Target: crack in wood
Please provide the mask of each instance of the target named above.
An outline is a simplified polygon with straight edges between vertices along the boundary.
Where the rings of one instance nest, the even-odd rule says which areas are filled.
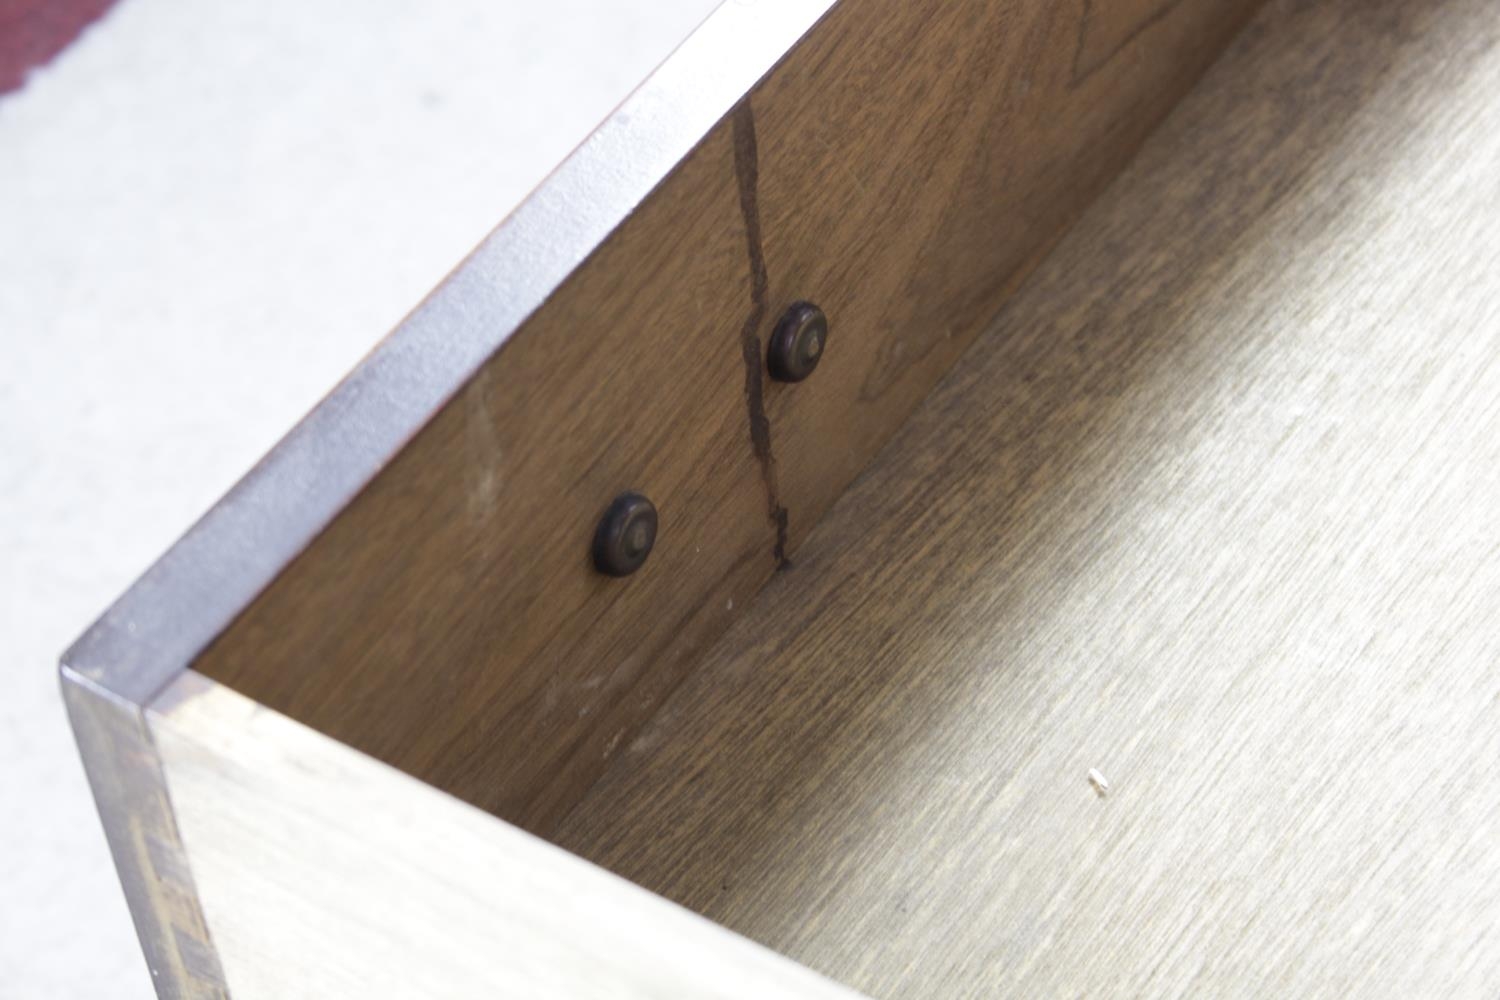
[[[765,319],[769,283],[762,245],[758,197],[758,152],[753,108],[748,98],[733,113],[734,158],[740,205],[746,232],[751,281],[751,307],[741,330],[741,345],[745,366],[745,392],[751,441],[767,496],[768,516],[775,530],[774,556],[779,571],[791,566],[787,557],[788,511],[780,502],[775,458],[772,447],[770,422],[765,413],[762,347],[758,332]]]

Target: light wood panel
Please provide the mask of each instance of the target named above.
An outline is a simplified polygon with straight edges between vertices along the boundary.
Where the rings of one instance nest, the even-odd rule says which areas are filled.
[[[156,993],[165,1000],[223,1000],[227,995],[222,970],[201,909],[159,759],[142,709],[111,695],[65,669],[63,695],[123,889],[131,905],[131,914]]]
[[[1500,22],[1488,0],[1274,0],[802,546],[795,569],[776,578],[559,828],[561,844],[876,997],[1111,996],[1486,997],[1500,979],[1500,504]]]
[[[520,831],[189,671],[171,684],[146,715],[228,987],[237,1000],[362,1000],[373,997],[574,1000],[672,1000],[687,996],[716,1000],[858,1000],[857,995]]]
[[[619,227],[376,478],[196,661],[196,670],[497,814],[542,831],[567,809],[774,570],[996,310],[1007,291],[1120,166],[1238,26],[1253,0],[1115,3],[1109,24],[1128,29],[1084,76],[1073,68],[1080,45],[1091,52],[1086,4],[1030,0],[837,4]],[[641,574],[621,582],[594,575],[586,558],[595,523],[614,495],[630,488],[649,495],[662,513],[659,547]],[[828,312],[834,330],[820,371],[796,388],[766,381],[763,347],[777,316],[795,299],[812,299]],[[471,289],[476,298],[505,294],[501,285]],[[469,323],[461,309],[449,318],[458,331]]]

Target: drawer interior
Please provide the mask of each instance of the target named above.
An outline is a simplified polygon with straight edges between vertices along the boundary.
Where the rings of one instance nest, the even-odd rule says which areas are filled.
[[[1493,793],[1443,806],[1444,792],[1496,752],[1495,629],[1481,623],[1500,593],[1494,554],[1500,439],[1500,304],[1495,290],[1500,31],[1486,3],[1280,2],[1261,14],[810,536],[790,569],[776,577],[552,834],[557,843],[873,996],[1088,995],[1233,991],[1263,962],[1290,983],[1393,996],[1427,991],[1400,940],[1412,927],[1484,919],[1482,901],[1462,888],[1478,871],[1395,846],[1425,844],[1441,857],[1449,822],[1496,807]],[[1436,940],[1437,968],[1462,971],[1466,946],[1461,935]]]
[[[690,974],[694,996],[907,997],[1098,995],[1482,995],[1500,975],[1488,935],[1500,906],[1500,785],[1500,631],[1500,31],[1491,0],[1152,0],[887,4],[729,3],[336,391],[64,656],[64,692],[142,941],[164,993],[369,995],[406,976],[431,995],[668,996]],[[630,578],[597,573],[588,551],[601,512],[625,489],[652,496],[662,520],[650,561]],[[806,299],[826,309],[832,327],[819,368],[802,384],[774,382],[763,360],[776,317]],[[599,867],[708,918],[691,917]]]
[[[396,448],[307,541],[277,539],[293,553],[191,660],[193,670],[480,808],[545,836],[570,810],[772,577],[786,574],[824,514],[1242,27],[1258,0],[1122,0],[1095,17],[1095,5],[1022,0],[873,4],[784,0],[765,6],[728,3],[382,346],[356,384],[315,413],[368,452],[363,426],[433,404],[431,417],[390,430]],[[661,523],[647,567],[625,579],[591,566],[590,543],[613,500],[629,492],[649,498]],[[816,303],[832,326],[815,375],[799,383],[777,379],[768,358],[775,329],[801,303]],[[314,433],[311,454],[292,462],[271,502],[337,503],[337,490],[302,479],[354,464]],[[622,217],[570,262],[568,236],[614,208]],[[425,388],[421,376],[468,351],[472,374]],[[528,270],[546,265],[558,284],[528,311],[513,304],[540,282]],[[623,196],[614,189],[654,166],[662,177]]]

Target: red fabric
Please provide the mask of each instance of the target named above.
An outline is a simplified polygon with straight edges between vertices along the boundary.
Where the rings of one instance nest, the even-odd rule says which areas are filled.
[[[22,86],[29,70],[47,62],[74,40],[85,27],[100,17],[115,0],[0,0],[0,94]]]

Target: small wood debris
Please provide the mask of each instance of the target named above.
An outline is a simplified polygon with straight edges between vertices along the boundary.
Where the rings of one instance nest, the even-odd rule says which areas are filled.
[[[1106,797],[1109,793],[1110,785],[1106,777],[1096,768],[1091,768],[1088,773],[1088,779],[1097,794],[1100,798]]]

